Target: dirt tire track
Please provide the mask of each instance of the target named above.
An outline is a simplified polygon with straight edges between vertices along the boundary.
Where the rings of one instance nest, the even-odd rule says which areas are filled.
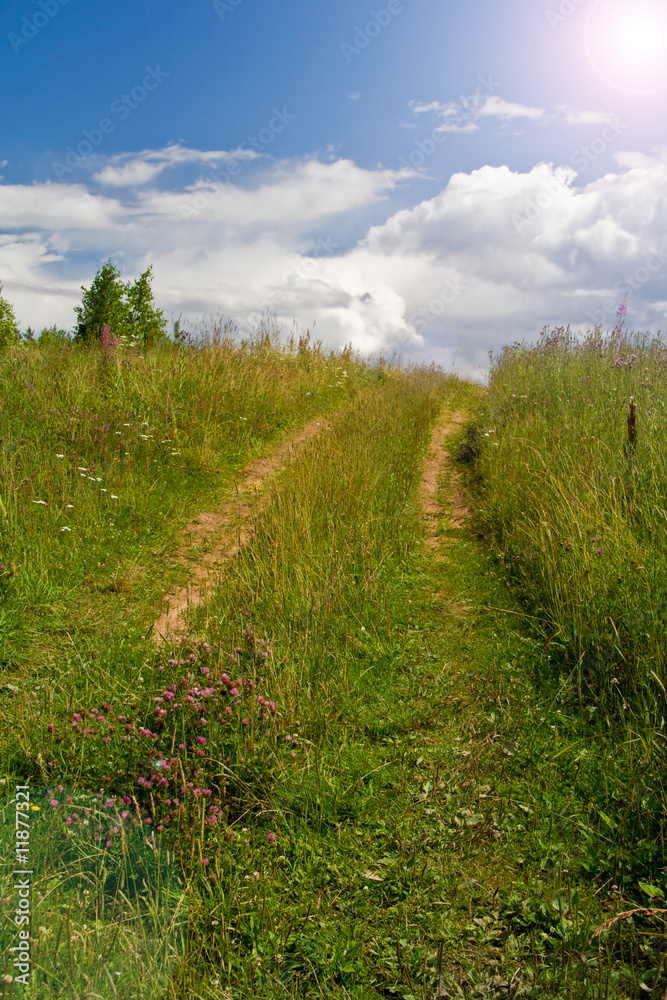
[[[445,411],[436,424],[433,430],[429,450],[425,458],[420,485],[420,493],[422,504],[422,514],[426,527],[425,543],[434,555],[435,560],[441,563],[447,560],[442,550],[446,537],[441,534],[441,523],[445,518],[448,529],[459,529],[463,527],[470,513],[461,492],[457,487],[457,475],[453,473],[446,514],[442,509],[441,492],[438,481],[446,466],[451,464],[452,456],[445,446],[447,437],[461,427],[465,421],[465,414],[458,412],[452,413]],[[452,615],[463,615],[470,611],[470,603],[463,594],[455,597],[443,591],[438,591],[437,595],[444,605],[443,610]]]
[[[445,412],[436,424],[432,433],[429,451],[424,462],[420,486],[423,514],[427,529],[425,541],[429,548],[436,552],[440,546],[439,523],[442,516],[440,505],[438,479],[446,464],[451,461],[451,454],[445,448],[446,438],[465,423],[465,415],[458,412],[453,413]],[[469,512],[460,496],[454,488],[451,499],[449,520],[451,528],[461,528]],[[435,556],[441,560],[442,556]]]
[[[299,430],[270,454],[251,463],[241,471],[235,494],[223,499],[217,511],[200,513],[182,532],[182,542],[170,560],[191,570],[191,577],[187,584],[176,593],[167,594],[163,601],[168,605],[153,625],[151,635],[156,644],[178,641],[186,637],[188,629],[183,618],[189,608],[203,602],[211,585],[216,583],[224,568],[224,563],[235,556],[251,537],[251,520],[266,505],[267,495],[258,493],[259,487],[267,480],[272,479],[290,463],[298,452],[322,429],[330,424],[323,416],[320,421],[314,420]],[[195,565],[187,553],[212,541],[214,546],[200,555]]]

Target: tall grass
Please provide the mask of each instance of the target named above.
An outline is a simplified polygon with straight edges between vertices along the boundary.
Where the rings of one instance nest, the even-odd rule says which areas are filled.
[[[73,997],[88,993],[100,997],[157,1000],[164,995],[184,948],[187,932],[187,900],[182,880],[166,849],[149,840],[136,817],[126,823],[119,808],[106,807],[100,796],[87,795],[77,788],[69,789],[33,790],[29,813],[31,887],[32,891],[30,975],[18,988],[28,1000],[57,996]],[[0,928],[0,951],[6,962],[5,970],[19,974],[13,960],[21,940],[12,912],[17,902],[11,874],[0,882],[4,916]],[[15,801],[0,799],[0,841],[6,861],[14,855]],[[122,843],[111,844],[113,840],[122,828]],[[0,989],[8,993],[6,979]]]
[[[15,473],[0,495],[17,506],[10,537],[16,575],[6,578],[0,684],[0,835],[8,862],[0,887],[3,912],[18,906],[11,856],[25,865],[25,832],[16,838],[17,799],[30,819],[29,861],[33,863],[32,987],[0,974],[2,996],[154,996],[208,1000],[470,996],[632,998],[663,983],[664,829],[661,798],[664,775],[656,703],[648,723],[620,682],[601,694],[601,668],[587,668],[576,645],[568,652],[543,597],[519,561],[527,619],[499,562],[454,517],[457,476],[448,462],[440,479],[439,550],[424,545],[418,485],[424,453],[437,412],[476,408],[481,390],[438,372],[365,365],[348,354],[325,355],[305,342],[284,350],[262,334],[251,344],[180,346],[147,355],[25,347],[7,357],[0,384],[4,399],[39,386],[42,401],[3,413],[11,434],[4,471],[31,463],[43,493],[35,497]],[[145,634],[170,583],[169,554],[176,530],[233,490],[237,468],[319,413],[322,430],[267,487],[247,545],[230,561],[203,605],[189,609],[189,639],[157,649]],[[512,552],[514,507],[495,535],[489,513],[515,485],[491,441],[502,432],[502,406],[488,396],[462,450],[477,456],[482,525],[499,552]],[[637,443],[627,457],[637,463],[642,445],[642,409],[636,404]],[[69,541],[81,523],[80,551],[65,570]],[[75,431],[63,441],[63,416],[76,404]],[[184,388],[165,417],[164,400],[175,390],[183,366]],[[107,508],[128,488],[124,520]],[[52,515],[58,503],[81,519],[64,524]],[[11,919],[2,928],[2,949],[17,939]],[[93,407],[101,391],[115,425]],[[522,400],[516,434],[534,414]],[[62,474],[60,454],[67,455],[73,475]],[[136,411],[126,385],[139,385]],[[268,425],[265,403],[281,418]],[[16,557],[30,543],[30,561]]]
[[[548,619],[552,641],[564,648],[584,669],[588,682],[605,688],[615,678],[628,694],[649,683],[658,695],[665,680],[667,605],[667,343],[637,335],[604,339],[596,332],[579,344],[566,330],[546,334],[535,348],[507,348],[492,367],[488,402],[480,435],[484,444],[478,467],[483,489],[483,518],[512,568],[512,574],[532,596],[532,611]],[[631,442],[627,428],[632,406],[636,440]]]
[[[561,668],[564,688],[585,719],[597,720],[600,736],[615,752],[594,795],[609,822],[605,832],[618,852],[607,856],[614,878],[621,854],[635,875],[658,875],[667,824],[667,706],[665,697],[667,600],[667,345],[662,339],[616,331],[606,338],[596,329],[580,342],[564,328],[544,332],[537,346],[513,344],[492,362],[488,395],[475,424],[469,427],[463,457],[474,458],[472,480],[478,503],[478,525],[505,565],[508,581],[519,588],[526,614],[540,632],[552,664]]]

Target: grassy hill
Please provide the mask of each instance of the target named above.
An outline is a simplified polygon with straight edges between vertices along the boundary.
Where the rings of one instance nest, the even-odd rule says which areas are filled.
[[[0,767],[3,853],[10,865],[2,881],[2,954],[20,943],[15,869],[30,869],[30,985],[11,980],[23,971],[8,958],[2,996],[233,998],[638,997],[665,993],[665,681],[663,651],[663,345],[624,338],[576,344],[564,330],[545,336],[537,347],[508,348],[492,367],[489,391],[438,370],[365,363],[350,352],[327,353],[306,338],[285,347],[263,334],[240,345],[227,329],[200,346],[167,344],[150,350],[54,343],[16,345],[0,357]],[[194,599],[174,636],[155,634],[168,595],[185,587],[204,563],[210,576],[205,600]],[[213,526],[208,536],[188,537],[204,511]],[[627,431],[631,395],[634,435]]]

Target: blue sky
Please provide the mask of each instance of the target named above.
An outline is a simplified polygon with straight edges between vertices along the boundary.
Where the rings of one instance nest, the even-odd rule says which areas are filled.
[[[308,328],[329,347],[350,343],[362,351],[455,365],[465,374],[483,374],[490,351],[516,340],[536,338],[544,324],[613,327],[617,308],[626,292],[629,323],[637,329],[664,329],[667,312],[667,141],[665,130],[667,12],[657,0],[567,0],[447,3],[442,0],[275,4],[259,0],[148,0],[140,5],[85,4],[79,0],[5,0],[0,11],[0,83],[5,96],[0,147],[0,280],[23,328],[72,327],[81,289],[109,256],[131,279],[152,263],[156,298],[170,320],[183,316],[184,326],[219,313],[250,330],[268,312],[287,330]]]

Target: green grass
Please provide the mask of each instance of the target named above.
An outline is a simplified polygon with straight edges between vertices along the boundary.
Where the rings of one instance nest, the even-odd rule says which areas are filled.
[[[5,985],[3,996],[71,996],[87,989],[111,997],[132,986],[119,975],[127,951],[149,996],[181,998],[382,998],[487,997],[628,998],[664,992],[664,875],[659,827],[659,790],[637,783],[641,759],[645,782],[659,779],[640,719],[632,731],[591,693],[579,698],[579,675],[541,621],[549,610],[530,580],[517,578],[504,559],[513,529],[526,531],[524,517],[506,518],[501,548],[488,518],[493,494],[501,495],[499,453],[478,430],[502,433],[492,393],[434,370],[370,367],[351,357],[326,357],[305,345],[291,353],[265,343],[237,362],[210,349],[185,354],[191,397],[201,400],[186,437],[201,444],[206,413],[219,467],[241,465],[319,412],[330,413],[331,431],[319,435],[274,484],[248,544],[204,606],[190,609],[188,641],[158,652],[143,638],[163,579],[130,598],[111,590],[95,624],[64,603],[60,629],[30,625],[35,613],[21,614],[22,571],[9,579],[8,605],[18,626],[4,638],[9,682],[0,702],[0,768],[8,793],[3,814],[14,819],[14,784],[30,783],[47,816],[31,837],[40,964],[61,969],[60,992]],[[163,545],[215,493],[208,479],[175,472],[164,501],[183,504],[170,522],[151,498],[152,457],[137,443],[131,468],[133,499],[120,537],[106,541],[111,560],[133,559],[148,582],[160,563],[140,531],[150,510]],[[435,554],[424,544],[418,487],[424,455],[436,418],[451,411],[467,411],[471,424],[457,436],[461,453],[477,457],[464,483],[450,462],[441,475],[440,548]],[[282,399],[284,423],[264,438],[230,443],[205,395],[231,370],[263,401]],[[84,384],[101,357],[67,348],[18,360],[39,370],[47,393],[49,365],[62,367],[65,386]],[[86,790],[97,794],[98,842],[82,826],[62,824]],[[164,962],[171,980],[165,992],[146,956],[164,928],[174,928],[174,948]],[[452,496],[464,487],[479,516],[477,529],[451,527]],[[23,418],[36,455],[47,454],[42,405]],[[50,544],[42,540],[44,587],[55,587],[50,551],[61,523],[54,519]],[[115,815],[125,808],[127,830],[152,830],[140,851]],[[187,936],[174,923],[181,885],[186,892]],[[86,946],[84,963],[62,948],[64,934]],[[81,606],[95,604],[70,568],[65,585],[80,587]],[[114,412],[129,413],[120,390],[109,396]],[[639,906],[645,911],[621,917],[595,937],[603,922]],[[15,903],[10,880],[0,890],[8,911]],[[51,791],[59,805],[47,808],[39,789]],[[161,395],[155,375],[142,391]],[[41,488],[58,483],[55,464]],[[147,372],[166,362],[146,357]],[[232,393],[228,414],[243,398]],[[4,924],[3,951],[13,926]]]
[[[616,705],[641,690],[650,690],[654,699],[664,697],[666,653],[663,640],[667,618],[667,590],[664,570],[667,559],[667,445],[667,407],[664,396],[667,367],[667,347],[662,341],[620,334],[609,340],[593,333],[581,345],[563,329],[545,335],[535,349],[508,348],[493,366],[490,395],[481,426],[485,446],[477,467],[483,486],[483,520],[508,561],[519,584],[534,594],[534,613],[548,618],[553,641],[581,666],[587,682],[599,692],[617,680]],[[629,443],[627,422],[631,400],[636,409],[636,443]]]
[[[576,773],[590,813],[581,829],[591,876],[617,884],[636,904],[660,907],[667,893],[664,853],[667,815],[665,703],[665,584],[667,565],[665,434],[667,427],[664,390],[667,355],[663,340],[617,331],[606,339],[596,330],[580,343],[564,328],[544,332],[537,346],[513,345],[492,364],[488,399],[468,427],[460,452],[471,468],[468,479],[475,498],[477,527],[539,636],[551,670],[560,674],[561,696],[571,713],[577,714],[581,757]],[[664,931],[664,914],[659,914],[653,926]],[[627,424],[633,404],[634,436]]]

